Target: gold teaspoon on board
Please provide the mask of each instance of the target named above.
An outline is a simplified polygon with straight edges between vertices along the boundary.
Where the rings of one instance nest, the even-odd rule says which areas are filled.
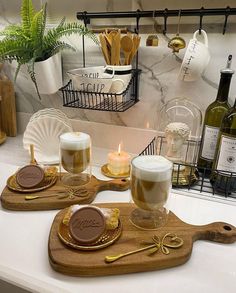
[[[158,236],[154,235],[151,242],[147,242],[146,244],[150,244],[149,245],[142,248],[130,251],[129,252],[116,255],[106,256],[105,258],[105,262],[107,263],[111,263],[123,257],[133,254],[141,252],[147,250],[149,250],[149,255],[151,255],[158,251],[160,248],[162,253],[168,255],[170,252],[168,248],[174,248],[172,249],[180,248],[183,244],[184,243],[183,239],[177,236],[176,234],[172,233],[166,233],[162,239],[161,240]]]

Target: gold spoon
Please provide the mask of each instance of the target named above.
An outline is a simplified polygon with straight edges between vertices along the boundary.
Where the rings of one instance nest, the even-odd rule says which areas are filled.
[[[34,156],[34,145],[32,144],[30,144],[30,158],[31,156],[30,164],[34,164],[33,165],[37,164],[37,163]]]
[[[133,42],[131,38],[127,35],[122,37],[120,43],[122,51],[123,50],[125,57],[124,65],[128,65],[129,61],[129,57],[132,51],[133,47]]]
[[[62,199],[68,197],[68,194],[60,194],[62,195],[56,194],[53,194],[44,196],[31,195],[27,195],[25,196],[25,200],[33,200],[43,198],[41,199],[52,197],[59,197],[57,198]]]
[[[172,233],[166,233],[162,239],[155,235],[152,238],[152,244],[149,245],[142,248],[127,252],[122,254],[107,256],[105,258],[105,262],[110,263],[111,263],[123,257],[133,254],[143,251],[148,250],[150,250],[149,256],[150,255],[156,252],[161,248],[162,253],[166,255],[170,253],[168,248],[172,248],[175,249],[180,248],[183,244],[184,243],[183,239],[177,236],[176,234]],[[169,240],[167,239],[171,240],[169,242],[165,242],[165,240]],[[143,244],[149,244],[150,242],[145,243]]]
[[[74,196],[80,197],[84,197],[88,196],[89,193],[88,190],[84,189],[80,189],[76,190],[60,191],[57,192],[59,193],[44,196],[32,195],[27,195],[25,196],[25,200],[32,200],[42,198],[56,197],[56,195],[59,199],[63,199],[69,197],[69,199],[73,199],[76,197]]]
[[[105,262],[110,263],[111,263],[123,257],[133,254],[143,251],[156,247],[160,248],[159,247],[156,243],[145,247],[131,251],[130,251],[126,253],[116,255],[106,256],[105,258]]]

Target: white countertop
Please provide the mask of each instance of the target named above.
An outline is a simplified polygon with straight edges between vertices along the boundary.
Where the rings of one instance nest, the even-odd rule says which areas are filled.
[[[49,231],[53,220],[58,211],[20,212],[4,210],[0,206],[0,229],[1,233],[0,244],[0,279],[4,280],[33,292],[51,292],[55,293],[66,292],[99,292],[104,293],[129,292],[142,293],[146,291],[150,293],[162,292],[169,293],[177,292],[186,293],[193,292],[236,293],[236,244],[221,244],[205,241],[199,241],[195,242],[190,260],[185,264],[177,267],[159,271],[104,277],[71,277],[57,273],[50,267],[47,248]],[[230,223],[236,226],[236,206],[178,194],[172,192],[170,196],[169,207],[177,216],[186,222],[193,224],[205,224],[216,221],[222,221]],[[9,148],[5,146],[5,153],[1,152],[3,145],[0,149],[0,191],[4,188],[6,180],[17,168],[14,162],[18,162]],[[104,191],[97,195],[95,202],[128,202],[130,198],[129,191],[123,192],[116,192]],[[93,167],[93,173],[99,178],[104,179],[98,167]],[[16,154],[23,156],[24,152],[19,150]],[[26,153],[21,162],[22,164],[27,158]],[[102,155],[105,159],[105,150]],[[10,144],[14,148],[12,143],[13,139]]]

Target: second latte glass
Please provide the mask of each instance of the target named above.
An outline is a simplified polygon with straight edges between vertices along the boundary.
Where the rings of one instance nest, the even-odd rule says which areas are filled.
[[[154,230],[166,224],[168,214],[168,210],[166,207],[167,202],[171,185],[171,178],[173,165],[172,162],[161,156],[138,156],[131,161],[131,192],[132,198],[137,207],[137,208],[132,211],[130,218],[132,224],[139,228],[146,230]]]
[[[89,135],[85,133],[79,132],[68,132],[60,135],[60,166],[61,180],[64,185],[72,187],[81,186],[88,183],[91,178],[91,140]],[[64,173],[63,169],[68,172]]]

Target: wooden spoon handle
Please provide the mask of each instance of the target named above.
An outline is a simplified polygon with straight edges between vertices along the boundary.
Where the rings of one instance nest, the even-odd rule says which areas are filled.
[[[133,59],[135,56],[138,50],[140,44],[140,40],[141,40],[140,36],[136,36],[136,34],[133,38],[133,42],[134,46],[130,55],[129,60],[129,64],[131,64]]]
[[[116,179],[107,181],[99,180],[98,191],[110,190],[117,191],[124,191],[128,189],[129,189],[130,183],[130,181],[129,180],[124,178],[125,179]]]
[[[99,34],[99,38],[101,46],[105,61],[106,61],[106,64],[110,64],[110,58],[107,46],[107,43],[104,36],[102,35],[104,34]]]
[[[110,61],[111,65],[116,65],[116,40],[114,35],[111,35],[110,39],[111,37],[111,63]]]
[[[201,226],[191,226],[194,227],[194,237],[193,235],[194,240],[208,240],[221,243],[232,243],[236,241],[236,227],[230,224],[223,222],[215,222],[210,224]]]

